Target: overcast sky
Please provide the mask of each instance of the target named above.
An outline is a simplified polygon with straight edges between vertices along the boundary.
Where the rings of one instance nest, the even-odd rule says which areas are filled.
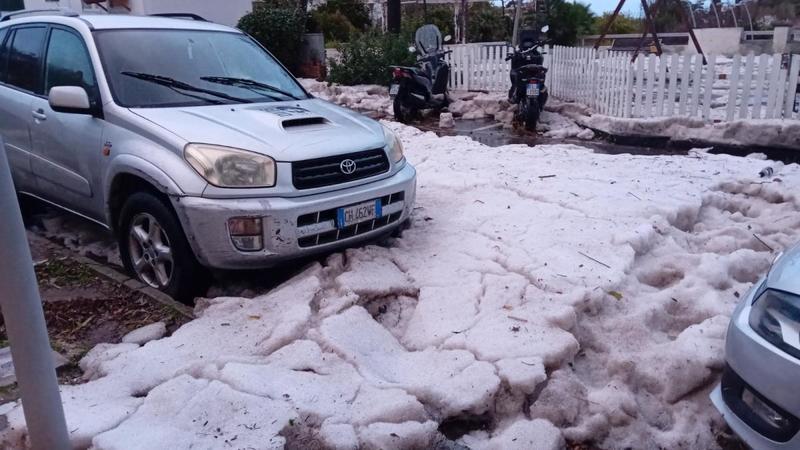
[[[595,14],[600,15],[606,12],[612,12],[620,0],[589,0],[582,3],[588,3]],[[641,2],[636,0],[627,0],[623,8],[623,12],[634,16],[638,16],[641,8]]]

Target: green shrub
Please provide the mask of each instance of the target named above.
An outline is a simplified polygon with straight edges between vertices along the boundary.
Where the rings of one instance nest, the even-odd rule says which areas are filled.
[[[428,5],[427,21],[425,18],[422,5],[416,4],[402,5],[402,14],[401,34],[409,40],[409,42],[413,42],[416,30],[423,25],[428,24],[433,24],[438,27],[443,37],[449,34],[455,40],[452,7],[439,5]]]
[[[294,71],[300,66],[301,50],[304,32],[306,28],[306,14],[300,6],[286,2],[277,5],[261,6],[253,9],[254,11],[242,17],[238,24],[239,28],[249,34],[263,45],[290,70]]]
[[[344,14],[338,11],[332,12],[333,13],[317,10],[311,15],[319,26],[319,28],[324,35],[326,41],[334,41],[345,42],[349,40],[350,34],[354,32],[355,28]]]
[[[341,58],[339,62],[331,61],[328,80],[332,82],[348,85],[365,84],[375,84],[388,85],[391,79],[389,65],[414,65],[416,56],[408,51],[409,42],[405,39],[392,34],[381,34],[372,32],[352,37],[350,42],[340,45]]]
[[[361,0],[327,0],[327,2],[319,7],[316,12],[328,14],[339,13],[344,16],[353,27],[360,31],[365,31],[370,27],[371,23],[369,13],[365,3]]]

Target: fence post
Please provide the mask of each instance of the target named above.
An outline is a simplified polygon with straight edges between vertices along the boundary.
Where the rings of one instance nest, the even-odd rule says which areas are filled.
[[[788,83],[786,95],[784,102],[784,119],[789,119],[793,118],[794,112],[794,105],[800,69],[800,55],[793,55],[790,66],[790,70],[788,76]]]
[[[761,115],[763,91],[768,65],[769,54],[761,54],[758,59],[758,72],[756,80],[756,89],[753,98],[753,107],[752,118],[756,119],[760,119]]]
[[[780,77],[782,62],[782,54],[774,54],[772,60],[768,89],[767,102],[765,113],[765,118],[768,119],[774,118],[777,109],[776,104],[778,94],[779,86],[778,82]]]
[[[716,54],[712,54],[707,57],[707,65],[705,66],[706,76],[705,84],[703,94],[703,102],[702,117],[707,120],[710,120],[710,111],[713,86],[716,75]]]
[[[750,110],[749,106],[750,102],[750,97],[752,89],[752,77],[755,64],[754,65],[755,58],[754,53],[750,52],[745,59],[744,72],[744,78],[742,88],[741,101],[739,113],[739,117],[741,120],[750,116]]]
[[[69,440],[56,375],[52,352],[49,341],[37,283],[29,247],[5,152],[5,146],[0,138],[0,209],[3,213],[0,217],[0,261],[4,262],[0,275],[0,301],[9,340],[18,385],[20,390],[26,424],[32,447],[36,450],[66,450],[71,448]]]
[[[740,75],[741,59],[741,55],[735,55],[733,58],[733,63],[730,81],[730,85],[728,97],[728,101],[726,113],[726,120],[731,121],[734,119],[735,115],[738,97]]]

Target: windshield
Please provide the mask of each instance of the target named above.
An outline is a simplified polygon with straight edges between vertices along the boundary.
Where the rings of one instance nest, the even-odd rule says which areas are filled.
[[[157,107],[194,106],[227,103],[282,101],[309,98],[296,81],[279,63],[248,36],[229,32],[182,30],[106,30],[95,32],[95,38],[113,96],[118,104],[125,107]]]
[[[442,36],[437,26],[431,24],[420,27],[415,34],[415,41],[419,51],[424,54],[430,54],[440,49],[442,45]]]

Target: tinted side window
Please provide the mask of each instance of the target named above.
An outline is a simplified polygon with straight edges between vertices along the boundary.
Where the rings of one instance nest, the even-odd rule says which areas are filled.
[[[46,27],[18,28],[14,34],[12,43],[9,48],[9,55],[7,83],[34,93],[41,93],[41,64],[43,44],[46,32]]]
[[[45,93],[49,93],[51,88],[57,86],[76,86],[83,87],[91,97],[96,85],[92,63],[82,38],[71,32],[62,29],[54,28],[51,34],[47,50],[45,74]]]
[[[7,62],[7,55],[6,46],[4,42],[6,37],[9,33],[8,32],[8,28],[3,28],[5,29],[0,30],[0,82],[6,82]]]

